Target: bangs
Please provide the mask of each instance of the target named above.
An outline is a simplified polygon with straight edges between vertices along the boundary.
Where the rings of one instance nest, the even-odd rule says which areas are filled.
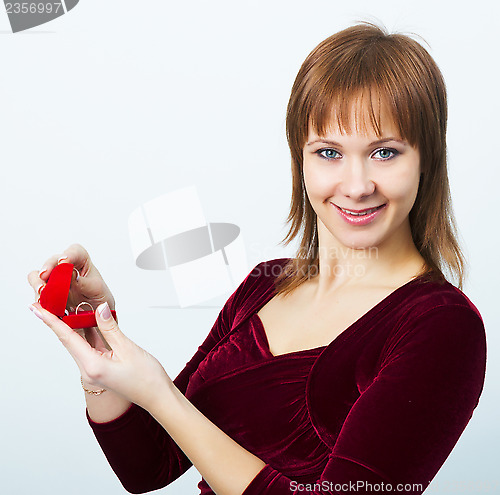
[[[383,132],[384,119],[389,119],[399,132],[401,138],[405,140],[412,146],[417,147],[423,124],[422,117],[427,112],[425,99],[427,91],[421,80],[421,71],[418,63],[405,53],[391,45],[382,43],[350,51],[343,48],[330,52],[328,61],[324,53],[318,53],[316,60],[311,61],[314,65],[314,70],[306,66],[299,101],[294,102],[302,107],[294,114],[300,116],[298,124],[303,145],[306,143],[310,124],[318,135],[324,136],[328,127],[336,124],[340,132],[349,134],[355,131],[366,133],[370,130],[379,137]]]
[[[309,125],[318,136],[324,137],[329,129],[335,126],[341,134],[361,133],[366,135],[372,132],[380,139],[385,131],[384,124],[388,119],[397,128],[400,138],[405,140],[412,146],[416,146],[418,141],[417,128],[412,122],[410,111],[398,111],[398,107],[405,107],[406,105],[400,101],[398,106],[395,101],[376,87],[365,89],[348,89],[343,91],[335,88],[329,91],[320,91],[318,95],[313,97],[314,104],[311,106],[304,143],[308,140]]]

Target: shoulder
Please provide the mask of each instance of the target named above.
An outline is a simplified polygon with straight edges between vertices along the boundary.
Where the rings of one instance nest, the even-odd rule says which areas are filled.
[[[439,282],[425,281],[416,281],[407,294],[403,306],[406,319],[413,320],[418,320],[425,316],[430,317],[434,316],[437,317],[444,313],[458,313],[468,320],[473,320],[483,322],[480,312],[470,299],[459,289],[447,281]]]
[[[266,293],[274,288],[274,281],[283,270],[289,259],[290,258],[279,258],[266,261],[263,261],[254,266],[254,267],[236,290],[236,294],[241,301],[256,297]]]
[[[486,343],[486,334],[483,320],[479,311],[469,298],[459,289],[447,281],[441,282],[417,282],[406,291],[401,306],[394,308],[396,314],[390,331],[387,335],[382,355],[394,354],[394,350],[413,345],[425,352],[432,353],[431,348],[440,349],[442,353],[460,354],[459,347],[471,358],[475,355],[479,357],[485,353]]]
[[[246,293],[251,292],[260,287],[271,286],[274,280],[281,272],[290,258],[279,258],[260,262],[256,265],[251,270],[240,284],[236,291],[240,293]]]
[[[279,258],[260,262],[253,267],[229,298],[224,306],[223,311],[226,320],[232,322],[232,325],[238,324],[242,321],[258,307],[262,300],[269,295],[270,291],[274,290],[274,281],[286,264],[289,258]]]
[[[272,281],[280,274],[291,259],[289,258],[279,258],[260,262],[253,268],[249,275],[253,279],[258,279],[263,282],[266,281]]]

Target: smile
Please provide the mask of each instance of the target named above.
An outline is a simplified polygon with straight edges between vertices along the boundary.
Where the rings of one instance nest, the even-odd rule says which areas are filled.
[[[342,218],[348,223],[352,225],[365,225],[371,222],[377,218],[387,205],[386,203],[382,205],[376,207],[370,208],[363,210],[350,210],[342,208],[338,206],[333,203],[330,203],[336,208]]]

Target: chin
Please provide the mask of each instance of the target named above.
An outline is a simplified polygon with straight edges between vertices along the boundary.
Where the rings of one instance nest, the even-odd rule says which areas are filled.
[[[351,249],[356,250],[364,250],[377,247],[376,246],[376,244],[372,243],[361,243],[363,244],[356,243],[358,244],[345,245]]]
[[[348,248],[356,250],[362,250],[377,247],[382,241],[381,236],[372,236],[374,235],[366,236],[353,236],[346,235],[337,238],[339,242]]]

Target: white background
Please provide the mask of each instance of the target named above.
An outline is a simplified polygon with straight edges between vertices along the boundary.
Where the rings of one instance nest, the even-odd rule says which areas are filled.
[[[382,22],[391,31],[418,33],[442,70],[449,93],[449,165],[454,207],[472,273],[464,290],[482,313],[488,335],[488,372],[483,396],[470,424],[427,493],[500,493],[497,450],[500,434],[496,418],[499,390],[498,241],[498,185],[500,181],[498,153],[498,22],[500,11],[497,2],[380,1],[176,1],[82,0],[76,8],[55,21],[23,33],[11,34],[7,16],[0,8],[1,252],[1,391],[0,490],[3,494],[72,495],[125,493],[105,459],[87,423],[77,367],[52,332],[26,309],[34,297],[25,277],[30,270],[40,269],[45,259],[76,241],[86,246],[115,296],[122,330],[159,359],[174,378],[206,336],[228,294],[211,302],[212,308],[175,310],[153,307],[177,303],[164,272],[146,272],[135,267],[128,240],[127,221],[129,213],[145,202],[174,189],[196,184],[208,219],[240,225],[248,254],[248,272],[257,262],[291,254],[277,244],[286,232],[284,226],[291,190],[289,155],[285,137],[285,109],[295,75],[307,54],[324,38],[360,20]],[[161,493],[194,494],[200,476],[193,468]],[[467,489],[466,483],[497,482],[496,490]]]

